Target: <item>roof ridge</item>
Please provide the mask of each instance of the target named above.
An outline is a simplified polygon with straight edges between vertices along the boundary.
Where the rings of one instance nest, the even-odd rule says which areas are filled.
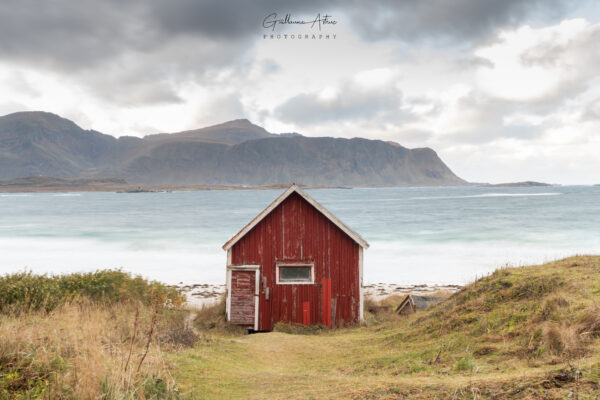
[[[361,236],[346,225],[322,205],[301,189],[296,183],[292,183],[289,187],[272,202],[252,220],[222,246],[225,251],[229,249],[250,231],[271,212],[288,197],[293,193],[297,193],[347,235],[363,248],[367,249],[369,245]]]

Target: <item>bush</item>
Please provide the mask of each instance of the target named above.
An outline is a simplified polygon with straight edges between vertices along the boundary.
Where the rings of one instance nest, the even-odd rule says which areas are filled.
[[[516,285],[507,290],[507,292],[502,293],[505,300],[514,299],[533,299],[540,298],[545,295],[557,290],[565,285],[565,279],[559,276],[552,276],[548,277],[544,276],[534,277],[523,279]]]
[[[592,337],[596,337],[600,336],[600,304],[597,303],[592,305],[582,312],[578,319],[579,324],[578,331],[583,334],[587,334]]]
[[[566,325],[560,325],[551,322],[545,324],[543,328],[543,340],[546,348],[550,350],[554,354],[558,356],[576,357],[584,355],[585,347],[582,338],[578,335],[575,327]]]
[[[196,331],[189,319],[190,315],[187,310],[165,310],[162,314],[157,329],[157,338],[160,343],[176,350],[180,349],[193,347],[198,340],[200,336]]]
[[[242,335],[246,333],[246,329],[239,325],[229,323],[226,319],[226,302],[224,294],[219,302],[209,306],[205,306],[195,312],[195,316],[191,322],[193,322],[194,327],[203,332],[212,332],[222,334]]]
[[[46,275],[35,275],[30,272],[26,272],[11,274],[0,277],[0,313],[16,313],[41,310],[48,312],[69,301],[76,301],[82,298],[87,298],[94,302],[99,302],[110,304],[121,302],[139,301],[146,305],[158,302],[176,305],[182,305],[184,298],[177,289],[169,287],[161,283],[148,281],[139,276],[133,277],[132,275],[119,270],[103,270],[90,273],[78,273],[67,275],[50,276]]]
[[[570,305],[563,295],[558,294],[547,297],[544,301],[541,309],[539,315],[539,319],[543,321],[553,320],[554,321],[558,321],[560,318],[560,310]]]
[[[471,371],[474,369],[475,365],[473,359],[470,357],[463,357],[456,363],[455,368],[458,371]]]

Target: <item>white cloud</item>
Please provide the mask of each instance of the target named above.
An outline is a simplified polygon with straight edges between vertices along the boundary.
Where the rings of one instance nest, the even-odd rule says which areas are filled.
[[[600,24],[593,24],[583,19],[573,19],[564,21],[557,25],[537,29],[527,26],[511,31],[504,31],[499,34],[498,42],[475,50],[475,56],[489,61],[490,65],[483,65],[477,68],[476,76],[478,86],[489,95],[508,100],[529,102],[550,100],[578,89],[600,69],[600,55],[598,51],[598,39],[600,39]]]

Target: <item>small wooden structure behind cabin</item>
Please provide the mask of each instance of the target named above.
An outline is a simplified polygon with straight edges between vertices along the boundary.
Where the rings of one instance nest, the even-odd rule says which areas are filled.
[[[368,248],[369,244],[295,184],[290,187],[222,247],[227,253],[227,294],[226,311],[228,321],[245,326],[256,331],[269,331],[279,321],[312,325],[320,323],[330,328],[363,321],[363,250]]]

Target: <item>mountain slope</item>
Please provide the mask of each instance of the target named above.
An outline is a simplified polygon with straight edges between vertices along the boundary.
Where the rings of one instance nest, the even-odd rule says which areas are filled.
[[[307,185],[346,186],[385,185],[459,185],[464,183],[437,156],[432,149],[407,149],[400,146],[393,146],[381,141],[363,139],[311,138],[297,137],[276,137],[247,141],[231,146],[214,143],[192,142],[168,142],[154,148],[151,152],[131,161],[123,170],[122,176],[130,182],[137,182],[145,184],[155,184],[175,182],[189,184],[231,184],[260,185],[273,182],[300,182]]]
[[[170,134],[166,133],[145,136],[144,139],[152,141],[173,140],[192,140],[228,144],[234,144],[241,143],[245,141],[276,136],[268,132],[263,128],[253,124],[246,119],[239,119],[220,124],[203,128],[175,133]]]
[[[106,157],[114,150],[117,142],[116,138],[93,131],[85,131],[71,121],[62,118],[54,114],[43,112],[21,112],[8,115],[0,118],[0,178],[6,179],[29,176],[44,175],[51,175],[57,177],[66,177],[75,176],[86,170],[91,170],[104,162]]]
[[[309,138],[298,134],[272,134],[246,120],[237,120],[201,129],[171,134],[150,135],[144,138],[122,137],[118,139],[98,132],[84,130],[72,122],[50,113],[36,112],[23,112],[0,117],[0,180],[40,175],[58,177],[97,177],[108,176],[122,178],[133,184],[204,184],[259,185],[277,182],[296,182],[314,186],[356,186],[379,185],[393,186],[416,185],[460,185],[466,183],[450,170],[430,148],[408,149],[394,143],[359,138],[345,139],[326,137]]]

